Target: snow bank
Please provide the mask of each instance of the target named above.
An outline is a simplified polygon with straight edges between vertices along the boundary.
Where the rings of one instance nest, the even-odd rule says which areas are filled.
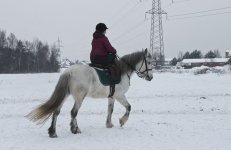
[[[231,67],[230,65],[226,65],[226,66],[208,67],[207,66],[195,67],[191,69],[185,69],[181,68],[177,69],[178,68],[167,69],[161,72],[179,73],[178,74],[186,73],[195,74],[193,75],[206,74],[210,73],[223,74],[231,74]]]

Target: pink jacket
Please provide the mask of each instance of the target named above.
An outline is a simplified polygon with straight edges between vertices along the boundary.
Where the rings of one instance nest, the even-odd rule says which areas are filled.
[[[110,53],[116,54],[117,51],[116,50],[110,43],[108,39],[105,35],[101,33],[96,31],[93,35],[92,46],[91,55],[90,53],[91,60],[98,59],[106,59],[106,58],[109,52]]]

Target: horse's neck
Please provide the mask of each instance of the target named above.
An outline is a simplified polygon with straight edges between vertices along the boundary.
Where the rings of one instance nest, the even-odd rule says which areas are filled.
[[[130,82],[131,79],[136,70],[136,66],[138,65],[140,61],[137,61],[135,65],[130,65],[129,62],[123,62],[124,64],[123,65],[125,66],[121,66],[122,68],[121,67],[121,72],[122,80],[125,80],[121,82],[124,82],[129,83],[128,85],[130,86]]]
[[[133,54],[126,55],[121,58],[119,62],[121,70],[121,75],[124,76],[122,75],[127,75],[131,76],[137,68],[137,65],[142,61],[143,57],[143,53],[141,52],[137,52],[135,53],[131,53]]]

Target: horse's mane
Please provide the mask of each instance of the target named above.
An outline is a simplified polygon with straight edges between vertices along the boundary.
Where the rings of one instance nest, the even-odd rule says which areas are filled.
[[[144,52],[142,51],[137,51],[139,52],[135,52],[130,54],[125,55],[121,58],[119,60],[117,63],[119,66],[121,70],[121,75],[123,75],[128,72],[132,72],[135,68],[135,67],[137,64],[138,63],[144,58]]]

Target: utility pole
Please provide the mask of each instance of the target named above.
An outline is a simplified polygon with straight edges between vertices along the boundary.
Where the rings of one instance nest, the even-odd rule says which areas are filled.
[[[57,44],[57,47],[60,53],[60,64],[62,60],[61,54],[62,56],[61,47],[63,47],[61,44],[62,41],[61,41],[59,37],[58,38],[57,42],[56,40]]]
[[[157,67],[161,67],[164,63],[164,49],[163,34],[162,19],[162,15],[167,13],[161,9],[161,0],[152,0],[152,9],[146,12],[146,13],[151,14],[151,24],[150,41],[150,51],[153,57],[156,62],[155,66]]]

